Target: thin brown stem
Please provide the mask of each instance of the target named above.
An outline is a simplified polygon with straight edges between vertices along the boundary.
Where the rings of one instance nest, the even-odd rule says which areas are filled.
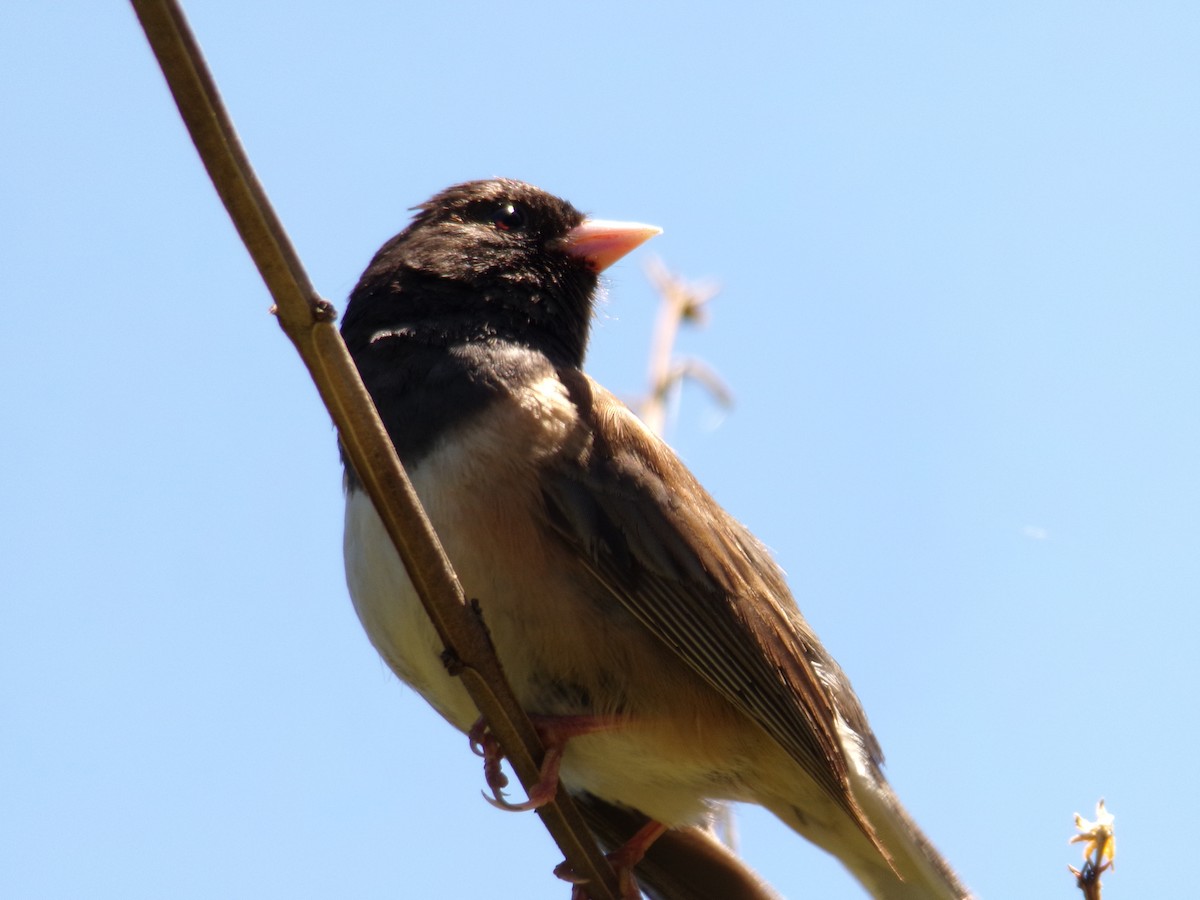
[[[299,351],[338,429],[342,444],[378,511],[443,642],[453,664],[524,786],[536,784],[544,751],[534,729],[509,687],[480,620],[472,611],[389,440],[334,323],[335,309],[317,295],[250,165],[179,5],[171,0],[131,0],[193,140],[215,186],[272,295],[280,325]],[[538,812],[575,872],[587,879],[592,900],[616,900],[618,882],[567,792],[561,792]]]

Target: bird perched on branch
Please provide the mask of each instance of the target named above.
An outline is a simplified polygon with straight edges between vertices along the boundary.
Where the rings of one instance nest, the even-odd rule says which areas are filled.
[[[881,772],[882,754],[849,682],[801,616],[781,572],[762,545],[716,503],[669,448],[614,397],[582,371],[599,272],[656,233],[657,227],[589,219],[571,205],[528,184],[500,179],[451,186],[420,206],[412,223],[378,251],[352,293],[341,330],[385,426],[469,597],[476,598],[506,675],[548,746],[542,779],[519,809],[545,803],[557,786],[644,814],[648,821],[615,855],[628,896],[638,896],[629,870],[663,830],[704,821],[713,800],[747,801],[764,806],[802,835],[834,855],[878,898],[964,898],[967,891],[898,803]],[[376,649],[397,674],[492,757],[495,750],[465,689],[442,665],[442,647],[369,498],[348,470],[345,557],[354,606]]]

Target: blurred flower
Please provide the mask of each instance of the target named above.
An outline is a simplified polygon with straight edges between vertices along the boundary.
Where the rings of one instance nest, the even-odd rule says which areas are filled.
[[[1084,843],[1083,855],[1085,859],[1090,859],[1095,866],[1103,868],[1105,863],[1110,864],[1115,860],[1115,839],[1113,826],[1114,816],[1106,810],[1104,801],[1102,798],[1097,804],[1095,821],[1086,820],[1076,812],[1075,817],[1075,826],[1080,833],[1070,838],[1070,843]]]

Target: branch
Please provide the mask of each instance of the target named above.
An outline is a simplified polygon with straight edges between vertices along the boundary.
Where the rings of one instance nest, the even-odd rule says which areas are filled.
[[[660,296],[661,305],[652,340],[649,368],[649,394],[639,405],[638,412],[644,423],[657,434],[663,435],[667,401],[673,390],[687,378],[699,381],[721,406],[732,406],[732,393],[709,366],[695,360],[672,363],[673,348],[680,325],[684,322],[704,322],[705,306],[719,291],[714,285],[689,283],[668,271],[660,260],[654,259],[646,267],[647,274]]]
[[[457,672],[525,787],[535,785],[544,751],[534,729],[506,681],[482,624],[466,603],[463,591],[400,463],[334,323],[337,314],[330,303],[318,296],[249,164],[179,5],[171,0],[131,1],[208,173],[271,294],[280,325],[296,347],[336,425],[345,450],[386,527]],[[592,900],[616,900],[618,882],[566,790],[559,789],[555,800],[537,811],[574,872],[587,879]]]

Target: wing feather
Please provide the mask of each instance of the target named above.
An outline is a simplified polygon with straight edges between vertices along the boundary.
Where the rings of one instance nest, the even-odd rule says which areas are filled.
[[[550,465],[542,480],[549,524],[585,559],[588,570],[624,607],[733,704],[764,728],[860,827],[875,842],[874,833],[851,793],[846,752],[837,734],[838,715],[860,735],[873,766],[883,761],[858,701],[839,667],[827,654],[799,612],[780,571],[764,547],[716,503],[666,445],[654,435],[616,398],[576,370],[559,372],[587,428],[582,430],[579,441]]]

